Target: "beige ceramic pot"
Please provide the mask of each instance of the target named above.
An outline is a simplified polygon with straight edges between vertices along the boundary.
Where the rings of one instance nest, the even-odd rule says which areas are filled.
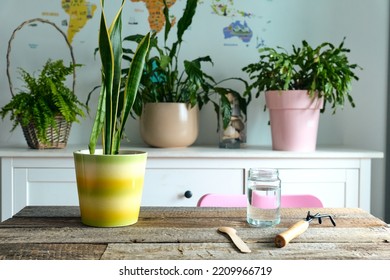
[[[198,105],[192,108],[188,105],[184,103],[147,103],[144,107],[140,120],[140,131],[143,141],[150,146],[162,148],[183,147],[188,147],[194,143],[198,136],[198,118],[199,112]]]

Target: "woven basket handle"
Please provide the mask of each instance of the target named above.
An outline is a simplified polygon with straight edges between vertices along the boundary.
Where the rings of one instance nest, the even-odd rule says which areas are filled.
[[[9,84],[11,95],[14,96],[13,89],[13,87],[10,75],[10,60],[11,44],[16,34],[16,32],[23,28],[26,25],[28,25],[34,22],[39,22],[51,25],[52,26],[58,31],[59,31],[65,40],[68,47],[70,51],[70,55],[72,60],[73,66],[73,77],[72,92],[74,93],[75,88],[76,76],[75,66],[76,64],[74,56],[73,49],[65,33],[55,24],[54,23],[44,19],[40,18],[35,18],[33,19],[27,20],[22,23],[14,30],[8,43],[8,47],[6,59],[7,59],[7,70],[6,72]]]

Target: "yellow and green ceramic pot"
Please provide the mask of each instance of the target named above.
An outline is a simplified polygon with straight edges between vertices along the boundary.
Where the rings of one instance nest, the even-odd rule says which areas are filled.
[[[133,151],[123,151],[117,155],[103,155],[102,150],[97,150],[92,156],[87,149],[74,152],[74,158],[79,201],[82,224],[98,227],[115,227],[131,225],[137,222],[139,214],[142,196],[147,156],[147,152]]]

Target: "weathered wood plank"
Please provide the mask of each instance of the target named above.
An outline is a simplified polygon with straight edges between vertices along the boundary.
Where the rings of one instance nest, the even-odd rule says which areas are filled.
[[[5,221],[0,224],[0,229],[5,228],[31,227],[35,228],[48,227],[55,227],[59,228],[64,227],[78,227],[82,226],[81,223],[81,219],[78,217],[73,218],[61,217],[57,218],[51,217],[48,218],[44,217],[31,217],[33,218],[25,217],[15,217]]]
[[[140,213],[140,218],[168,218],[193,217],[195,216],[200,218],[213,217],[245,217],[246,213],[246,208],[211,208],[206,207],[202,208],[198,207],[142,207]],[[13,217],[80,217],[79,207],[74,206],[27,206]],[[334,215],[340,218],[352,217],[357,218],[376,218],[363,210],[358,208],[310,208],[311,212],[314,213],[318,212],[323,213],[324,211],[328,214]],[[281,210],[282,216],[287,216],[293,219],[301,219],[306,218],[307,210],[302,208],[283,208]]]
[[[324,219],[321,225],[313,221],[308,230],[281,249],[274,247],[274,237],[296,222],[303,219],[307,213],[307,209],[282,209],[282,222],[274,228],[252,228],[246,222],[246,209],[242,208],[150,207],[142,207],[139,222],[132,226],[115,228],[99,228],[89,227],[82,224],[78,207],[50,207],[28,206],[11,219],[0,224],[0,258],[9,259],[97,259],[101,257],[105,259],[244,259],[248,258],[261,259],[390,259],[390,229],[388,225],[361,209],[339,208],[310,209],[313,213],[318,212],[333,215],[338,225],[334,228],[328,219]],[[249,256],[237,252],[229,237],[217,231],[218,226],[230,226],[236,228],[238,234],[254,252]]]
[[[171,208],[158,208],[152,207],[142,209],[140,215],[139,222],[131,227],[142,227],[148,225],[153,225],[153,227],[167,227],[167,225],[174,227],[197,227],[202,228],[223,226],[242,227],[250,227],[246,222],[246,210],[241,208],[230,209],[226,212],[226,208],[210,208],[212,209],[183,207]],[[6,221],[0,224],[0,228],[9,227],[78,227],[82,226],[78,211],[78,207],[49,207],[45,211],[46,207],[35,207],[31,206],[26,208],[13,218]],[[338,227],[355,227],[357,222],[362,227],[385,226],[384,222],[365,212],[360,209],[345,209],[345,213],[338,209],[325,209],[327,213],[333,215],[336,221]],[[295,209],[282,209],[282,216],[281,223],[276,227],[281,228],[288,227],[306,216],[306,210],[294,208]],[[329,220],[325,219],[320,226],[316,220],[311,223],[311,227],[326,226],[330,225]]]
[[[223,234],[219,233],[216,228],[182,228],[168,227],[159,229],[147,227],[96,228],[87,227],[83,228],[5,228],[0,230],[0,243],[93,243],[163,243],[178,242],[182,243],[193,242],[197,243],[208,242],[225,243],[231,241]],[[310,228],[300,236],[293,241],[296,242],[323,243],[353,243],[390,242],[390,229],[385,227],[367,228],[355,228],[352,232],[349,228],[325,227],[318,227],[316,228]],[[285,228],[265,228],[253,230],[252,228],[238,228],[237,233],[242,239],[247,242],[273,243],[274,237],[278,234],[285,230]]]
[[[182,218],[169,217],[165,218],[139,218],[139,220],[136,224],[129,226],[135,228],[153,226],[154,228],[158,228],[170,226],[170,227],[193,228],[206,228],[223,226],[227,226],[245,228],[245,227],[250,228],[250,225],[246,221],[246,217],[232,218],[214,218],[216,217],[200,218],[196,217],[188,218]],[[87,226],[83,225],[80,218],[46,218],[38,217],[34,218],[22,217],[18,217],[5,221],[0,225],[0,229],[2,228],[35,227],[35,228],[54,227],[60,228],[65,227],[78,227],[82,228]],[[280,224],[275,227],[286,227],[298,221],[298,219],[282,218]],[[345,219],[338,221],[338,226],[352,226],[350,220]],[[329,221],[324,221],[321,226],[331,226],[330,225]],[[311,225],[314,227],[320,226],[315,220]],[[373,224],[372,220],[367,219],[366,223]],[[373,223],[376,225],[381,225],[376,222]]]
[[[169,260],[182,259],[187,260],[232,259],[241,260],[258,259],[277,260],[282,259],[286,260],[325,259],[353,259],[386,260],[390,259],[390,253],[389,246],[383,246],[383,244],[373,243],[361,243],[357,244],[345,243],[338,243],[334,244],[326,243],[321,245],[309,243],[291,243],[286,247],[281,249],[275,247],[270,244],[249,244],[252,252],[248,254],[242,254],[230,243],[180,243],[146,244],[137,243],[133,244],[123,243],[118,243],[106,245],[102,244],[53,244],[44,243],[40,244],[0,244],[0,260],[80,260],[92,260],[96,259],[111,260]]]
[[[28,243],[24,244],[21,243],[17,244],[0,244],[0,260],[49,260],[53,259],[58,260],[89,260],[100,259],[104,252],[107,246],[106,244],[51,244],[44,243],[40,244]]]
[[[202,218],[194,217],[190,219],[188,218],[140,218],[136,224],[129,226],[130,227],[146,227],[152,225],[156,228],[171,226],[171,227],[192,228],[206,228],[223,226],[227,226],[243,228],[250,228],[246,221],[246,217],[232,218],[217,218],[213,217],[207,218]],[[88,227],[81,223],[81,218],[43,218],[39,217],[35,218],[19,217],[4,222],[0,224],[0,229],[4,228],[33,227],[37,228],[52,227],[62,228],[63,227]],[[388,226],[384,222],[378,219],[365,218],[355,219],[336,217],[336,227],[351,228],[358,226],[363,227]],[[282,216],[280,224],[275,227],[278,228],[285,228],[292,225],[302,219],[296,219]],[[322,224],[320,224],[316,221],[311,222],[310,227],[328,227],[332,226],[329,220],[324,220]]]
[[[224,226],[238,227],[243,228],[250,228],[246,221],[246,217],[232,218],[217,218],[213,217],[207,218],[202,218],[194,217],[190,219],[188,218],[164,218],[162,219],[157,217],[155,218],[139,218],[139,222],[129,227],[143,227],[152,225],[157,228],[170,226],[174,227],[193,228],[191,227],[206,228]],[[39,217],[35,218],[20,217],[2,222],[0,228],[34,227],[38,228],[49,227],[86,227],[81,222],[81,218],[43,218]],[[365,218],[355,219],[336,217],[336,227],[354,227],[358,226],[363,227],[388,226],[384,222],[378,219]],[[278,228],[285,228],[292,225],[302,219],[298,219],[282,216],[280,224],[275,227]],[[329,220],[324,220],[322,224],[320,224],[316,221],[311,222],[310,227],[325,227],[332,226]]]
[[[20,211],[13,216],[16,217],[80,217],[80,211],[78,206],[65,206],[67,207],[61,206],[26,206]]]
[[[162,260],[174,260],[178,259],[191,260],[207,260],[212,259],[225,260],[229,259],[240,260],[258,259],[275,260],[304,260],[308,259],[315,260],[323,260],[330,259],[334,260],[341,259],[353,259],[386,260],[390,259],[390,244],[386,246],[376,243],[361,243],[357,244],[351,243],[337,243],[333,244],[327,243],[323,244],[303,243],[292,243],[283,248],[276,248],[271,244],[249,244],[252,252],[248,254],[240,253],[232,244],[224,243],[196,243],[174,244],[170,243],[168,244],[109,244],[101,259],[111,260],[112,259],[118,260],[135,259]]]

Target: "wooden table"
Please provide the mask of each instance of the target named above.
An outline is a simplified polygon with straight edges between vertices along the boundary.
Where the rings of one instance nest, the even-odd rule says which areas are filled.
[[[182,207],[178,208],[154,207],[142,208],[138,224],[119,228],[93,228],[81,224],[78,207],[40,207],[28,206],[12,218],[0,223],[0,259],[68,259],[72,260],[85,259],[113,259],[117,260],[132,259],[154,260],[159,259],[169,260],[218,259],[235,259],[239,260],[258,259],[278,260],[287,259],[390,259],[390,229],[387,224],[361,209],[342,208],[334,209],[282,209],[282,223],[272,228],[252,228],[245,221],[246,210],[242,208],[200,208]],[[337,226],[333,227],[328,218],[321,225],[314,220],[307,231],[283,248],[275,248],[274,237],[296,222],[306,217],[307,210],[334,215]],[[217,231],[218,226],[230,226],[235,228],[238,234],[248,245],[253,252],[246,254],[240,253],[227,236]]]

